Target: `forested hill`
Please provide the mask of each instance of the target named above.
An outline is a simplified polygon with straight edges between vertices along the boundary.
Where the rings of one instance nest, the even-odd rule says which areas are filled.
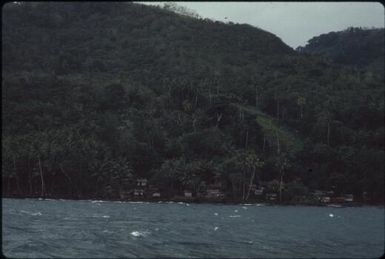
[[[331,32],[314,37],[308,41],[307,45],[303,47],[299,47],[298,50],[307,53],[314,53],[324,55],[336,62],[347,65],[351,65],[363,69],[367,69],[376,73],[384,74],[384,49],[385,44],[384,39],[385,33],[384,28],[367,29],[351,27],[345,30],[336,32]]]
[[[3,8],[2,167],[3,196],[42,196],[78,198],[121,198],[133,189],[137,178],[147,178],[153,188],[158,188],[164,198],[180,195],[185,188],[196,193],[203,192],[212,185],[219,186],[229,200],[254,200],[249,184],[264,185],[267,192],[279,192],[279,186],[285,186],[280,196],[283,201],[294,200],[316,189],[334,190],[335,194],[351,193],[361,200],[365,191],[372,202],[384,200],[384,138],[384,89],[382,79],[375,74],[338,65],[320,57],[295,52],[274,35],[249,25],[217,22],[174,12],[169,9],[122,2],[30,3],[7,3]]]
[[[163,73],[169,73],[175,76],[184,76],[187,70],[197,70],[201,73],[214,73],[213,63],[227,63],[237,66],[244,65],[248,62],[256,62],[260,57],[273,55],[277,56],[293,52],[293,50],[272,34],[248,25],[228,25],[207,20],[199,20],[154,7],[128,3],[79,3],[75,4],[49,3],[41,5],[37,3],[30,3],[17,6],[6,5],[4,15],[4,34],[8,40],[4,43],[6,69],[31,70],[30,65],[35,70],[41,70],[54,72],[58,74],[97,72],[114,73],[128,71],[140,72],[139,78],[143,77],[143,69],[151,71],[151,77],[165,76]],[[14,53],[13,44],[17,44],[20,53]],[[18,30],[14,30],[13,26],[17,26]],[[22,54],[29,51],[28,55]]]

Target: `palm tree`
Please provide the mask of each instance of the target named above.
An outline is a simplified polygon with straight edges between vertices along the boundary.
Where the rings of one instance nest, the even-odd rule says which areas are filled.
[[[283,153],[276,158],[276,162],[275,164],[279,171],[280,178],[279,183],[279,197],[280,203],[282,200],[282,196],[283,182],[283,178],[286,171],[291,165],[290,166],[289,160],[286,154],[284,153]]]

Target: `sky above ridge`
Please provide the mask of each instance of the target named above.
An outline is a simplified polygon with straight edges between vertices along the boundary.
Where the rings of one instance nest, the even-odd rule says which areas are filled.
[[[246,23],[270,32],[276,35],[280,38],[288,45],[294,48],[306,45],[307,41],[315,36],[332,31],[338,31],[343,30],[349,27],[384,27],[384,6],[378,2],[175,2],[179,5],[184,6],[196,12],[203,18],[227,22],[230,21],[236,23]],[[159,5],[163,6],[164,2],[139,2],[143,4]]]

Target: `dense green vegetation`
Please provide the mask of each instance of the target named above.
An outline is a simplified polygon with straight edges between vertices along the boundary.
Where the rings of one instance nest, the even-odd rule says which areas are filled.
[[[307,45],[303,47],[299,47],[297,50],[307,53],[319,54],[325,56],[338,63],[366,69],[375,73],[384,75],[384,44],[385,46],[384,38],[384,28],[376,28],[368,29],[351,27],[343,31],[331,32],[314,37],[308,41]]]
[[[169,198],[186,188],[196,191],[205,184],[220,181],[227,197],[236,200],[249,200],[249,183],[269,182],[273,192],[277,185],[286,184],[282,199],[287,200],[315,189],[332,189],[337,193],[353,193],[359,199],[365,191],[373,201],[384,201],[384,87],[381,75],[336,64],[322,57],[296,52],[271,33],[245,24],[227,24],[173,12],[168,9],[121,2],[99,3],[77,2],[79,3],[24,3],[19,4],[9,3],[3,7],[3,83],[2,172],[3,196],[44,196],[78,198],[118,198],[121,192],[132,187],[134,179],[145,176]]]

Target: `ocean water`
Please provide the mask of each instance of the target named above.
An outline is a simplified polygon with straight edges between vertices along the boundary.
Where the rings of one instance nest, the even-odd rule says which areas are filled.
[[[357,207],[347,208],[288,206],[269,206],[261,204],[225,205],[209,204],[126,202],[108,202],[84,200],[75,201],[59,200],[14,199],[2,199],[2,251],[5,256],[15,258],[49,258],[56,257],[79,258],[152,258],[156,257],[189,258],[193,257],[208,258],[362,258],[379,258],[384,252],[384,207]]]

